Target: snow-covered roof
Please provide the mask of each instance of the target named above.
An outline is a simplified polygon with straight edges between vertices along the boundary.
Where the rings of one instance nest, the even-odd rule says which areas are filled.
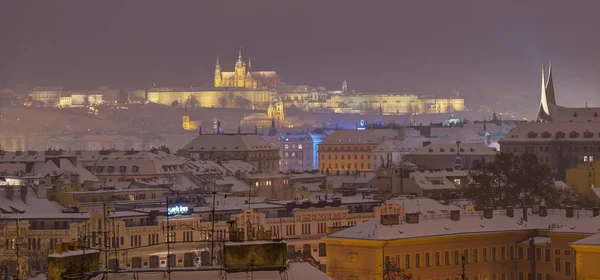
[[[232,176],[225,176],[215,180],[215,184],[218,186],[223,185],[227,185],[231,186],[231,191],[234,192],[247,192],[250,188],[250,186],[244,182],[237,179],[236,177]]]
[[[596,142],[600,140],[600,130],[598,127],[597,122],[519,122],[504,138],[500,140],[500,144],[515,142],[550,142],[558,140],[578,142]]]
[[[404,196],[400,197],[396,197],[387,201],[392,202],[399,206],[403,206],[405,213],[415,213],[419,212],[425,215],[444,215],[449,214],[451,210],[462,210],[458,207],[453,205],[445,205],[436,200],[430,198],[422,197],[407,197]]]
[[[468,175],[468,171],[464,170],[455,170],[425,171],[420,171],[418,170],[410,173],[410,179],[416,183],[420,188],[429,190],[436,189],[455,189],[456,187],[455,183],[448,178],[451,177],[464,177]]]
[[[522,219],[522,209],[514,209],[514,217],[507,216],[504,210],[493,212],[493,218],[487,219],[483,217],[483,213],[479,211],[471,213],[461,213],[460,220],[454,221],[449,218],[449,214],[437,215],[419,215],[419,222],[410,224],[405,221],[397,225],[382,225],[378,218],[335,233],[328,238],[337,238],[371,240],[391,240],[450,235],[473,234],[497,232],[503,232],[538,229],[565,232],[578,228],[573,224],[585,222],[592,225],[588,228],[580,228],[588,234],[597,233],[600,228],[600,217],[590,218],[589,213],[581,213],[571,218],[567,218],[564,210],[548,210],[548,215],[544,217],[529,213],[527,222]]]
[[[440,138],[447,139],[451,141],[455,141],[459,140],[463,143],[484,143],[484,137],[478,134],[473,130],[468,128],[454,127],[431,127],[430,136],[434,138]]]
[[[376,174],[373,172],[361,172],[359,175],[355,176],[351,175],[329,176],[327,179],[333,188],[340,188],[345,184],[364,184],[369,182],[375,178]]]
[[[0,216],[4,219],[48,219],[52,218],[65,219],[79,219],[88,218],[87,214],[79,213],[63,213],[64,207],[54,201],[50,201],[45,198],[38,198],[34,188],[28,187],[25,202],[21,198],[20,188],[15,188],[13,192],[12,199],[8,199],[6,194],[7,188],[5,187],[0,187],[0,212],[7,213]]]
[[[456,143],[449,144],[432,144],[418,149],[409,155],[457,155],[457,147]],[[487,155],[492,156],[497,154],[499,152],[481,143],[461,143],[459,146],[460,151],[460,155]]]
[[[261,151],[278,150],[276,146],[270,144],[259,135],[251,134],[203,134],[198,136],[186,145],[182,148],[190,152],[202,152],[229,151],[233,152],[252,151]]]
[[[372,129],[370,130],[337,130],[332,133],[325,138],[319,145],[323,145],[350,144],[377,144],[381,143],[387,139],[398,138],[399,140],[402,136],[401,131],[390,129]]]
[[[225,161],[221,162],[221,164],[225,169],[233,174],[235,174],[238,170],[242,173],[247,173],[252,172],[256,170],[256,167],[249,163],[239,160],[231,160],[229,161]]]
[[[323,184],[319,183],[301,183],[302,188],[306,190],[306,191],[313,192],[318,192],[322,191],[321,187],[319,187]]]
[[[572,244],[579,245],[595,245],[600,246],[600,234],[597,234],[577,241]]]
[[[533,241],[534,244],[537,245],[547,245],[551,244],[551,238],[549,237],[542,237],[536,236],[538,237],[533,237],[525,240],[519,243],[519,244],[524,245],[528,245]]]

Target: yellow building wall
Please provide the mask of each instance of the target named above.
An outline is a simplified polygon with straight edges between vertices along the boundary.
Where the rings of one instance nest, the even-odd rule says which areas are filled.
[[[585,280],[595,280],[600,279],[600,245],[571,245],[576,251],[576,279]]]
[[[590,187],[600,187],[600,161],[594,161],[592,166],[586,163],[577,164],[579,165],[575,168],[566,169],[566,184],[581,193],[589,192]]]

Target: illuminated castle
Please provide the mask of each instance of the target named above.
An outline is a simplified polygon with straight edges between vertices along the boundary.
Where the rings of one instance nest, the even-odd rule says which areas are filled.
[[[227,87],[234,88],[246,88],[250,89],[263,88],[273,88],[279,85],[279,78],[276,71],[252,71],[251,60],[249,59],[247,64],[242,59],[242,53],[240,48],[237,61],[235,64],[233,72],[222,72],[218,56],[215,68],[214,81],[214,87],[217,88]]]

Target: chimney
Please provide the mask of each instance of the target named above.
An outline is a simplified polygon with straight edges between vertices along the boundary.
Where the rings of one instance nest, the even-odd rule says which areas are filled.
[[[600,216],[600,207],[596,207],[592,208],[593,217],[595,217]]]
[[[384,214],[386,215],[381,215],[381,217],[380,221],[382,225],[398,225],[399,223],[399,214]]]
[[[459,221],[460,219],[460,210],[451,210],[450,213],[450,217],[452,221]]]
[[[574,211],[573,207],[569,207],[571,206],[567,207],[566,208],[566,217],[568,218],[572,218],[574,215]]]
[[[5,189],[5,195],[8,200],[12,201],[13,197],[14,190],[13,187],[10,186],[6,186]]]
[[[405,214],[406,218],[406,222],[409,224],[418,224],[419,222],[419,213],[407,213]]]
[[[524,207],[522,208],[523,212],[523,221],[527,221],[528,219],[528,215],[527,211],[528,211],[527,207]]]
[[[539,216],[542,217],[546,217],[548,213],[547,212],[547,207],[545,206],[539,206]]]
[[[489,207],[488,207],[483,210],[483,212],[484,218],[488,219],[492,219],[493,217],[493,209]]]
[[[507,206],[506,209],[506,215],[509,217],[514,217],[514,207],[510,206]]]
[[[27,203],[27,192],[28,190],[26,186],[21,186],[20,188],[20,192],[21,200],[25,203]]]

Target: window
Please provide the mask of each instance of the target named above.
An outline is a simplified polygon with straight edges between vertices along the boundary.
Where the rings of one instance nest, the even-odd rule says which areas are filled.
[[[518,276],[518,280],[525,280],[524,277],[524,273],[523,272],[519,272]]]
[[[461,185],[461,179],[457,179],[459,178],[455,179],[454,180],[454,184],[457,185]]]
[[[560,272],[561,267],[561,263],[560,258],[555,258],[555,272]]]
[[[527,248],[527,260],[531,260],[533,256],[532,255],[532,250],[531,248]]]
[[[510,258],[510,260],[514,260],[515,258],[514,246],[510,246],[509,252]]]
[[[303,149],[303,148],[302,144],[298,144],[298,149]]]
[[[571,250],[568,250],[568,249],[564,251],[564,255],[566,256],[571,255]]]
[[[538,273],[536,275],[536,280],[542,280],[542,274]]]
[[[551,249],[547,248],[545,250],[545,260],[546,262],[550,262],[551,260]]]
[[[479,254],[478,249],[473,249],[473,263],[478,263],[479,259],[478,258]],[[485,250],[487,248],[484,248],[484,252]]]
[[[483,248],[482,251],[482,260],[483,262],[487,262],[488,261],[487,258],[487,248]]]
[[[466,248],[466,250],[464,250],[462,258],[463,257],[465,261],[465,264],[468,264],[469,262],[469,252]]]
[[[115,169],[115,167],[113,166],[109,166],[108,168],[108,172],[111,173],[113,173]]]
[[[524,251],[522,247],[518,247],[518,260],[523,260],[524,258],[524,254],[523,250]]]
[[[496,247],[492,247],[491,249],[491,253],[492,261],[497,261],[497,249]]]
[[[121,173],[125,173],[126,171],[126,166],[120,166],[119,171]]]
[[[454,253],[454,263],[455,265],[459,265],[460,263],[460,254],[458,250],[455,250]]]
[[[425,253],[425,265],[426,267],[430,267],[431,266],[430,259],[430,253]]]
[[[418,253],[416,254],[415,255],[415,268],[419,268],[421,267],[420,262],[420,254]]]
[[[536,261],[541,261],[542,259],[542,252],[541,248],[536,248]]]
[[[410,254],[406,254],[405,257],[405,269],[410,269],[411,267],[411,258]]]
[[[324,243],[319,243],[319,256],[322,257],[326,256],[326,244]]]
[[[571,266],[570,262],[565,262],[565,276],[571,276]]]
[[[502,246],[500,251],[501,259],[502,261],[506,260],[506,247]]]
[[[444,265],[450,265],[450,253],[449,251],[445,251],[444,254]]]

